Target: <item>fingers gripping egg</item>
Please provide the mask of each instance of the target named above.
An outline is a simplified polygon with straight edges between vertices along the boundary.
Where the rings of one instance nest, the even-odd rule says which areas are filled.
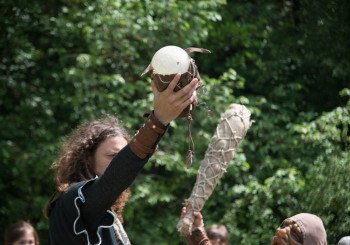
[[[192,47],[185,50],[179,47],[175,46],[165,46],[157,51],[154,55],[151,62],[142,74],[141,76],[152,70],[151,79],[154,81],[158,91],[162,91],[166,89],[177,73],[181,74],[180,80],[174,90],[177,91],[184,87],[189,83],[196,77],[199,81],[199,86],[202,85],[198,71],[197,67],[194,60],[190,57],[190,53],[195,52],[206,53],[210,53],[210,51],[205,49]],[[178,117],[184,117],[188,116],[198,103],[198,98],[196,101],[186,108],[182,112]]]

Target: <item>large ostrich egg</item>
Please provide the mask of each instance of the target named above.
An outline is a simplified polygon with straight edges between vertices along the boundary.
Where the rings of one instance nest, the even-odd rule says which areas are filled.
[[[154,73],[162,75],[166,75],[178,73],[182,74],[187,72],[190,66],[191,58],[184,49],[176,46],[165,46],[157,51],[154,55],[151,62],[152,67]]]

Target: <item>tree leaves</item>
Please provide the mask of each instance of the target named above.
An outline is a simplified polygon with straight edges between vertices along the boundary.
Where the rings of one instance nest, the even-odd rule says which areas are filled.
[[[1,207],[1,229],[21,218],[31,219],[40,232],[42,243],[46,243],[48,223],[41,215],[42,207],[55,188],[50,167],[57,157],[56,151],[67,133],[77,125],[107,113],[117,115],[132,135],[143,122],[142,114],[153,109],[153,99],[149,77],[139,77],[159,47],[173,44],[184,48],[195,46],[209,49],[212,53],[207,56],[194,54],[204,86],[199,92],[199,104],[194,111],[191,126],[195,147],[194,163],[190,169],[185,168],[185,155],[188,145],[188,121],[184,118],[173,121],[167,133],[160,142],[158,152],[145,167],[131,188],[133,194],[125,210],[125,227],[133,244],[181,244],[184,240],[177,234],[176,225],[184,200],[189,196],[200,164],[221,115],[231,103],[242,103],[251,110],[254,123],[238,150],[237,154],[202,211],[205,224],[222,223],[228,227],[232,244],[252,244],[269,243],[276,227],[288,216],[304,211],[313,212],[323,219],[328,235],[328,242],[334,244],[349,230],[350,198],[347,193],[349,178],[349,71],[348,65],[349,41],[349,4],[342,1],[269,1],[259,2],[235,1],[138,1],[134,0],[60,1],[42,3],[36,0],[31,2],[8,1],[3,4],[0,28],[5,31],[1,38],[0,73],[0,149],[2,176],[0,180]]]

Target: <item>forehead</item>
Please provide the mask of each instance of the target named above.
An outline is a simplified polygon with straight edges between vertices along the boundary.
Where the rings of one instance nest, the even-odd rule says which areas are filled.
[[[106,151],[113,150],[119,151],[120,150],[127,144],[127,140],[122,136],[118,135],[114,136],[110,136],[105,139],[100,145],[98,148],[98,150]]]
[[[24,234],[23,235],[20,240],[22,241],[23,240],[33,240],[34,238],[33,230],[31,229],[26,229]]]

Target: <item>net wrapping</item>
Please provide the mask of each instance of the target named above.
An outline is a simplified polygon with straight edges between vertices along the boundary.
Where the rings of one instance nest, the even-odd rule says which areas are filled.
[[[244,106],[239,104],[231,104],[230,106],[223,115],[210,142],[206,151],[197,175],[196,181],[190,196],[186,201],[187,208],[187,212],[184,218],[180,219],[177,225],[177,228],[180,233],[185,236],[191,234],[192,224],[194,219],[193,215],[193,211],[200,211],[203,207],[207,199],[209,198],[218,182],[225,172],[229,164],[236,154],[237,147],[245,137],[247,132],[253,121],[250,121],[251,112]]]

